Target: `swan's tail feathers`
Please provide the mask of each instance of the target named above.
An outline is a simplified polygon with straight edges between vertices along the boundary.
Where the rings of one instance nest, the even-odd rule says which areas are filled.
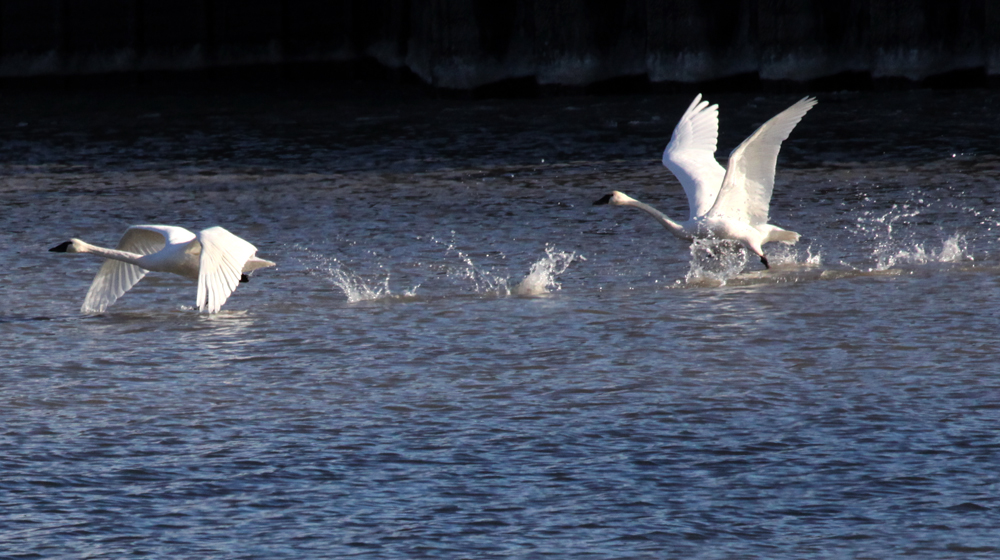
[[[276,263],[263,259],[254,256],[247,260],[243,267],[242,272],[245,273],[261,268],[271,267],[276,266]]]
[[[769,236],[769,241],[776,241],[787,244],[794,244],[798,242],[801,237],[799,233],[787,230],[779,229]]]
[[[276,263],[264,259],[260,259],[256,257],[251,257],[244,265],[241,275],[240,283],[246,283],[250,281],[250,277],[253,271],[257,269],[276,266]]]
[[[787,244],[794,244],[798,242],[801,236],[797,233],[792,231],[783,229],[769,224],[765,224],[756,228],[765,236],[761,245],[771,242],[779,242]]]

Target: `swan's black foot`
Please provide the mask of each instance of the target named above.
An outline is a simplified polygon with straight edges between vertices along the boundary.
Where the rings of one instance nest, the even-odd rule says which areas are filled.
[[[240,282],[242,283],[246,283],[250,281],[250,277],[245,274],[241,274]]]
[[[761,255],[760,258],[761,263],[765,266],[766,269],[770,269],[769,264],[767,258],[763,255]]]

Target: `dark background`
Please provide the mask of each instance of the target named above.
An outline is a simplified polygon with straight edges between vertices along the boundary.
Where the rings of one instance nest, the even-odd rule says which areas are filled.
[[[704,89],[748,89],[774,87],[824,89],[927,86],[966,87],[997,86],[1000,81],[1000,2],[981,0],[954,1],[916,0],[217,0],[0,0],[0,78],[5,84],[31,82],[66,84],[84,80],[135,83],[196,77],[223,81],[248,76],[279,81],[365,79],[428,85],[441,91],[528,94],[549,89],[576,91],[675,89],[697,84]]]

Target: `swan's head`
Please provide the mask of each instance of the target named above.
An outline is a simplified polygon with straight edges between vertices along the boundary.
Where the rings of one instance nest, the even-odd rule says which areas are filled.
[[[83,251],[84,243],[78,239],[72,239],[49,249],[50,252],[79,253]]]
[[[597,205],[602,205],[606,204],[615,205],[624,205],[633,200],[632,198],[619,191],[614,191],[611,193],[606,195],[592,204]]]

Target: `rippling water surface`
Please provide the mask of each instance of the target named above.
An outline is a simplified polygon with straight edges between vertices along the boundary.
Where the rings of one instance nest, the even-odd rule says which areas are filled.
[[[995,91],[824,93],[781,151],[771,222],[803,234],[796,247],[770,246],[770,271],[743,255],[683,244],[638,210],[590,204],[609,190],[622,190],[679,218],[687,213],[683,192],[658,159],[691,96],[573,97],[512,101],[306,94],[185,95],[23,94],[0,97],[0,384],[0,552],[10,558],[216,557],[221,558],[669,558],[968,558],[1000,555],[1000,249],[1000,93]],[[219,224],[250,241],[279,266],[257,272],[214,317],[196,313],[194,283],[152,273],[101,316],[82,316],[79,308],[99,261],[45,250],[73,236],[112,247],[128,224],[163,223],[198,229]],[[756,126],[794,101],[795,95],[720,94],[722,158]]]

